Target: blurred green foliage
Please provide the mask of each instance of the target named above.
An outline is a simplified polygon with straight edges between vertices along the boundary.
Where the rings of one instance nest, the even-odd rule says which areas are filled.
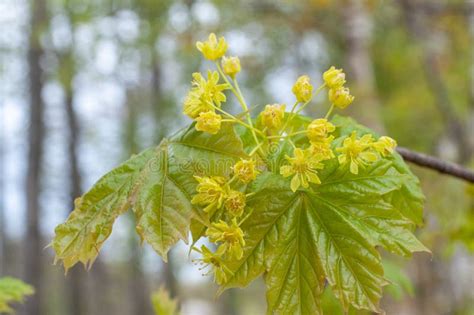
[[[9,277],[0,278],[0,313],[13,313],[13,309],[11,308],[11,304],[16,303],[22,302],[26,296],[32,295],[34,292],[34,288],[17,279]]]

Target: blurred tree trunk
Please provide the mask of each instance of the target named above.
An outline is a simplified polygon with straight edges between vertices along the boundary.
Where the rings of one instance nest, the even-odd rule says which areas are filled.
[[[5,202],[4,183],[5,175],[4,162],[6,151],[4,147],[5,145],[5,135],[6,133],[4,129],[5,123],[5,116],[4,112],[3,105],[0,105],[0,275],[5,274],[6,265],[6,260],[4,255],[6,246],[6,242],[5,221]]]
[[[150,103],[152,107],[152,111],[154,112],[155,122],[155,133],[154,137],[157,144],[165,136],[167,131],[166,125],[164,125],[166,112],[165,104],[161,102],[163,100],[162,96],[161,77],[161,69],[159,61],[159,56],[157,56],[157,52],[155,50],[154,42],[152,39],[150,48],[152,56],[151,67],[152,74],[151,81],[151,99]],[[158,32],[156,32],[155,41],[158,37]]]
[[[427,12],[423,12],[423,7],[417,7],[415,2],[408,0],[398,0],[405,21],[406,27],[410,34],[422,50],[421,60],[427,83],[435,99],[435,104],[440,112],[445,121],[447,131],[444,143],[454,143],[456,148],[456,155],[453,159],[462,164],[466,162],[470,156],[470,152],[468,142],[469,137],[462,121],[457,115],[451,102],[448,90],[443,80],[441,71],[438,64],[438,57],[436,53],[433,49],[433,31],[426,26]],[[444,152],[440,151],[439,153],[443,158]],[[437,148],[441,151],[442,145]]]
[[[113,312],[122,305],[124,301],[117,301],[119,297],[109,294],[109,293],[113,287],[114,281],[112,282],[108,273],[107,266],[99,256],[93,266],[86,276],[85,272],[82,273],[88,278],[83,284],[86,288],[85,295],[86,295],[88,315],[94,314],[94,315],[117,314]],[[120,305],[116,308],[114,307]]]
[[[135,229],[135,224],[132,224],[129,233],[130,266],[130,271],[129,275],[131,284],[130,288],[131,304],[131,308],[134,314],[151,314],[150,294],[148,294],[147,283],[142,268],[142,251],[138,244]],[[137,154],[141,150],[140,143],[137,135],[138,115],[138,104],[141,104],[141,100],[138,95],[136,99],[132,93],[127,93],[127,118],[125,122],[125,140],[127,155]],[[132,213],[130,213],[130,220],[134,223],[134,217]]]
[[[469,20],[470,44],[471,54],[470,85],[470,93],[469,97],[470,103],[470,108],[468,116],[467,130],[467,134],[472,136],[468,137],[469,145],[469,152],[471,159],[474,154],[474,135],[474,118],[474,10],[471,10],[468,18]],[[474,4],[473,0],[466,0],[466,4]]]
[[[468,162],[470,155],[470,150],[468,141],[469,137],[468,129],[464,127],[464,122],[456,113],[450,97],[448,89],[443,79],[441,70],[439,66],[438,56],[433,47],[437,46],[432,44],[436,40],[435,33],[428,26],[429,13],[424,11],[423,6],[416,6],[423,3],[406,0],[398,0],[406,28],[414,41],[421,49],[421,62],[427,83],[434,97],[436,106],[444,120],[446,132],[437,145],[437,155],[454,160],[462,164]],[[434,315],[439,314],[441,309],[447,310],[455,308],[451,303],[455,300],[453,291],[443,285],[450,280],[445,277],[449,274],[449,263],[441,264],[435,262],[416,255],[413,260],[416,267],[416,281],[417,293],[416,306],[418,314]],[[454,144],[456,153],[452,156],[444,152],[447,145]],[[435,296],[443,296],[446,304],[440,305],[434,302],[441,300]],[[434,253],[440,250],[435,247],[431,249]],[[438,10],[444,10],[442,3]]]
[[[218,306],[219,312],[220,314],[231,315],[236,315],[238,314],[239,306],[237,303],[237,295],[236,288],[231,288],[233,289],[228,290],[220,297]]]
[[[150,298],[149,290],[148,292],[147,288],[148,288],[144,273],[142,267],[142,251],[137,243],[136,234],[132,228],[130,240],[131,238],[131,253],[130,272],[129,276],[131,279],[130,283],[131,283],[130,289],[132,290],[131,294],[131,298],[132,308],[133,314],[138,314],[143,315],[148,314],[152,314]]]
[[[36,290],[36,294],[32,297],[28,299],[25,305],[25,314],[30,315],[37,315],[42,314],[41,309],[41,304],[43,295],[42,284],[42,249],[44,246],[41,241],[40,224],[40,203],[41,181],[41,170],[43,158],[43,146],[45,130],[44,123],[44,103],[42,99],[42,93],[44,74],[41,65],[41,59],[44,53],[40,41],[40,37],[46,26],[47,22],[47,15],[46,0],[36,0],[30,2],[30,29],[28,55],[29,79],[30,106],[28,152],[26,183],[26,205],[27,209],[26,216],[27,223],[24,250],[25,281],[34,286]]]
[[[78,152],[80,128],[74,107],[74,95],[73,80],[75,76],[75,57],[71,47],[64,53],[59,56],[61,67],[60,72],[62,75],[60,76],[65,94],[65,102],[64,102],[67,119],[69,136],[68,141],[67,159],[69,162],[69,172],[68,177],[70,190],[69,199],[69,207],[71,211],[74,209],[74,200],[82,194],[81,183],[81,175],[79,165],[79,154]],[[82,278],[85,272],[82,266],[78,265],[70,270],[65,281],[67,287],[66,292],[68,303],[68,314],[73,315],[88,315],[86,294]],[[71,29],[71,37],[73,33]]]
[[[380,103],[376,91],[373,65],[370,53],[370,47],[372,39],[372,32],[373,22],[365,6],[364,1],[356,0],[347,0],[342,7],[345,24],[345,28],[344,32],[346,45],[346,58],[348,67],[349,81],[354,90],[352,94],[356,95],[356,101],[364,107],[364,111],[357,110],[353,110],[349,107],[351,114],[361,122],[381,133],[385,133],[381,113]]]
[[[65,109],[67,117],[69,135],[67,155],[69,163],[69,179],[70,183],[69,208],[72,212],[74,209],[74,200],[82,195],[82,178],[79,163],[79,148],[80,126],[74,106],[75,99],[73,82],[77,72],[77,57],[74,51],[75,45],[74,37],[75,35],[75,25],[76,17],[68,2],[64,3],[64,9],[69,18],[69,31],[71,42],[69,46],[62,52],[58,51],[58,58],[60,62],[59,75],[65,94]],[[65,297],[67,301],[68,314],[73,315],[110,314],[111,306],[107,297],[107,291],[108,281],[107,270],[102,261],[101,257],[97,257],[93,267],[90,271],[86,271],[82,265],[77,265],[69,271],[65,280],[66,288]]]

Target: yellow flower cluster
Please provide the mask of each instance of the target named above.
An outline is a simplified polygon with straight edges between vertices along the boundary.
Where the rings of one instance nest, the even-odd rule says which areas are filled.
[[[334,157],[334,154],[331,148],[331,144],[334,138],[333,136],[329,134],[335,131],[335,126],[324,118],[314,120],[307,126],[307,136],[311,144],[309,149],[312,153],[312,155],[317,156],[321,161],[330,159]]]
[[[328,95],[330,100],[333,105],[341,109],[343,109],[350,105],[353,101],[355,97],[350,94],[350,89],[343,86],[346,82],[344,73],[342,69],[337,69],[333,66],[323,74],[323,78],[326,85],[329,89]]]
[[[218,114],[215,113],[215,109],[221,107],[221,103],[226,101],[226,97],[223,91],[228,88],[227,84],[219,84],[219,73],[215,71],[214,72],[208,71],[207,80],[199,73],[194,73],[193,76],[192,87],[185,99],[183,113],[196,120],[196,129],[200,131],[204,131],[212,134],[216,134],[220,130],[222,117]]]
[[[200,113],[212,110],[216,107],[221,108],[221,103],[226,101],[226,97],[223,91],[228,88],[227,84],[219,84],[219,73],[215,71],[208,71],[207,80],[199,73],[193,73],[192,89],[189,92],[184,102],[184,108],[183,112],[191,118],[195,118],[199,116]]]
[[[221,127],[222,118],[221,114],[216,114],[217,109],[220,113],[221,103],[226,102],[226,97],[223,91],[232,87],[227,83],[219,84],[220,76],[218,71],[208,71],[207,80],[199,73],[193,73],[192,88],[188,93],[184,101],[183,113],[196,121],[196,130],[214,134],[218,133]],[[197,49],[202,53],[205,58],[214,61],[222,58],[221,62],[223,70],[220,75],[234,78],[241,69],[239,57],[226,57],[224,56],[229,46],[223,36],[218,39],[215,34],[211,33],[206,41],[202,42],[198,41],[196,44]],[[226,77],[222,78],[227,81]]]
[[[262,125],[270,131],[277,131],[282,127],[285,115],[285,104],[274,104],[272,105],[266,105],[264,111],[260,114],[261,120]]]
[[[226,97],[223,91],[229,88],[228,84],[219,84],[220,77],[218,71],[208,71],[207,80],[199,73],[193,73],[192,87],[184,101],[184,105],[183,112],[191,118],[196,120],[196,128],[197,130],[215,134],[220,130],[222,118],[220,114],[216,114],[215,110],[220,108],[222,103],[226,101]],[[209,36],[208,40],[204,42],[197,42],[196,47],[201,51],[205,58],[212,60],[216,60],[222,57],[227,50],[228,46],[223,36],[218,41],[216,35],[212,33]],[[232,57],[225,61],[225,67],[235,75],[240,69],[240,61]]]
[[[219,220],[210,224],[205,233],[210,241],[217,244],[217,250],[213,252],[203,245],[200,249],[194,249],[201,253],[202,257],[196,261],[204,265],[203,269],[211,266],[211,270],[207,274],[214,272],[215,279],[217,283],[221,284],[225,282],[227,277],[223,262],[229,259],[240,259],[243,254],[243,248],[245,245],[244,234],[239,225],[238,219],[244,214],[247,196],[243,192],[231,188],[234,178],[246,184],[256,179],[259,172],[256,168],[256,162],[252,160],[241,159],[232,168],[235,177],[229,180],[218,176],[206,177],[194,176],[198,183],[196,189],[197,193],[192,199],[192,204],[203,206],[203,211],[209,214],[209,216],[219,218]],[[227,218],[230,222],[222,219]]]
[[[294,85],[292,89],[292,91],[296,98],[298,102],[305,103],[309,102],[312,99],[313,87],[310,82],[310,80],[309,76],[305,75],[303,75],[298,78]]]
[[[336,149],[337,153],[342,153],[338,156],[338,160],[341,165],[349,164],[349,169],[351,173],[358,174],[359,170],[359,167],[363,167],[378,160],[380,156],[385,156],[392,153],[397,144],[392,138],[384,136],[379,138],[376,142],[371,134],[366,134],[360,138],[357,138],[357,134],[354,130],[351,135],[345,139],[344,139],[342,147]]]
[[[184,102],[184,113],[194,120],[196,131],[218,134],[222,123],[233,123],[244,127],[248,130],[246,141],[253,141],[255,146],[251,149],[248,157],[238,160],[231,168],[232,178],[216,176],[194,176],[197,182],[196,193],[191,200],[192,204],[201,207],[205,217],[211,218],[204,235],[216,245],[216,251],[212,251],[204,245],[199,249],[193,248],[203,256],[198,260],[205,268],[212,267],[208,274],[213,273],[217,283],[222,284],[226,282],[229,272],[224,265],[230,260],[238,260],[242,258],[245,245],[245,235],[240,226],[250,214],[247,202],[252,193],[246,195],[245,191],[260,174],[256,163],[266,165],[273,170],[268,162],[275,162],[275,152],[281,153],[281,149],[293,148],[292,154],[286,155],[284,165],[278,164],[280,175],[289,179],[289,187],[294,193],[299,189],[312,189],[321,183],[320,174],[329,160],[342,166],[348,165],[349,173],[358,174],[361,168],[393,153],[397,143],[393,139],[384,136],[376,140],[372,135],[368,134],[358,137],[356,131],[344,139],[338,139],[337,143],[343,143],[334,149],[335,138],[339,133],[336,127],[329,119],[334,108],[344,109],[352,103],[354,98],[345,86],[346,77],[342,69],[330,68],[323,75],[323,84],[315,90],[308,75],[299,76],[291,90],[297,100],[288,114],[284,104],[267,104],[254,121],[250,114],[251,106],[247,105],[238,85],[236,77],[241,70],[239,57],[225,55],[229,46],[223,37],[217,39],[216,34],[210,34],[207,40],[196,44],[197,48],[207,60],[214,61],[217,71],[208,71],[206,79],[199,73],[193,73],[192,87]],[[328,87],[328,98],[332,105],[324,118],[318,118],[308,122],[298,114],[306,107],[321,90]],[[221,106],[226,100],[225,90],[232,90],[243,111],[239,114],[232,114],[225,111]],[[293,119],[298,120],[291,125]]]

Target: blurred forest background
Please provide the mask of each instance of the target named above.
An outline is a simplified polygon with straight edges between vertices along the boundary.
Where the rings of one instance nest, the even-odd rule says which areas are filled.
[[[306,73],[319,85],[322,72],[331,65],[344,68],[356,99],[349,112],[360,121],[396,139],[400,145],[472,167],[474,156],[474,0],[309,0],[305,1],[249,0],[236,1],[186,0],[0,0],[0,275],[16,276],[35,286],[37,292],[19,312],[30,315],[67,315],[151,314],[150,293],[162,285],[180,300],[183,314],[259,315],[265,313],[264,286],[258,281],[245,290],[230,290],[215,300],[216,287],[189,261],[184,243],[173,249],[167,265],[149,248],[139,246],[131,216],[120,219],[99,258],[89,272],[77,265],[65,278],[63,268],[53,265],[53,251],[46,247],[51,240],[55,226],[63,221],[73,207],[73,200],[92,185],[100,176],[134,153],[154,144],[189,122],[181,113],[182,101],[189,86],[192,72],[206,69],[207,65],[195,48],[195,42],[206,38],[210,31],[225,36],[230,45],[230,54],[240,56],[244,71],[239,76],[244,92],[255,107],[277,102],[292,104],[291,86],[298,75]],[[400,285],[390,286],[382,304],[389,314],[437,315],[444,314],[474,314],[474,186],[424,169],[412,167],[420,178],[426,195],[425,228],[419,231],[420,238],[434,254],[417,254],[411,260],[397,259],[386,254],[388,274]],[[324,96],[306,113],[314,115],[327,111]],[[326,308],[335,307],[328,297]],[[339,314],[334,308],[329,314]]]

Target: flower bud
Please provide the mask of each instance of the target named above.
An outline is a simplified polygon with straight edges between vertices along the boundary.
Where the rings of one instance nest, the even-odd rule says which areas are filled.
[[[345,75],[342,69],[337,69],[333,66],[331,66],[330,69],[325,72],[324,71],[323,78],[325,82],[325,83],[329,88],[334,89],[341,87],[345,84],[346,80],[345,79]]]
[[[231,190],[228,194],[227,198],[224,203],[224,205],[227,211],[234,217],[240,217],[243,213],[246,203],[246,198],[245,194],[239,191],[233,190]]]
[[[255,180],[259,172],[256,168],[256,164],[254,160],[248,160],[242,159],[236,163],[233,167],[233,171],[239,180],[245,183],[249,183],[250,181]]]
[[[397,146],[397,142],[393,139],[387,136],[382,136],[377,141],[373,143],[373,146],[377,152],[379,152],[382,156],[386,156],[393,153],[396,146]]]
[[[234,79],[235,75],[241,71],[241,67],[239,58],[237,57],[226,57],[224,56],[221,61],[223,70],[226,75],[228,75]]]
[[[320,141],[325,138],[326,138],[327,135],[335,130],[335,126],[331,123],[327,121],[328,120],[323,118],[321,119],[316,119],[314,120],[308,125],[307,130],[307,135],[310,141]]]
[[[272,105],[266,105],[265,109],[264,110],[261,114],[261,118],[262,124],[270,130],[278,130],[282,125],[285,114],[285,105],[274,104]]]
[[[298,102],[305,103],[309,102],[312,98],[313,87],[310,83],[310,79],[308,75],[303,75],[298,78],[294,85],[292,89],[293,94],[295,95]]]
[[[340,87],[336,89],[330,89],[328,94],[329,96],[329,100],[337,107],[341,109],[343,109],[350,105],[353,101],[354,100],[354,96],[350,95],[350,91],[348,88]]]
[[[318,139],[318,141],[311,141],[311,144],[308,150],[309,150],[314,157],[322,161],[334,158],[335,156],[333,151],[331,147],[331,143],[334,139],[334,136],[329,136],[325,138]]]
[[[203,131],[207,132],[211,134],[215,134],[220,130],[222,117],[211,110],[212,111],[203,112],[195,119],[197,123],[196,122],[195,128],[199,131]]]

